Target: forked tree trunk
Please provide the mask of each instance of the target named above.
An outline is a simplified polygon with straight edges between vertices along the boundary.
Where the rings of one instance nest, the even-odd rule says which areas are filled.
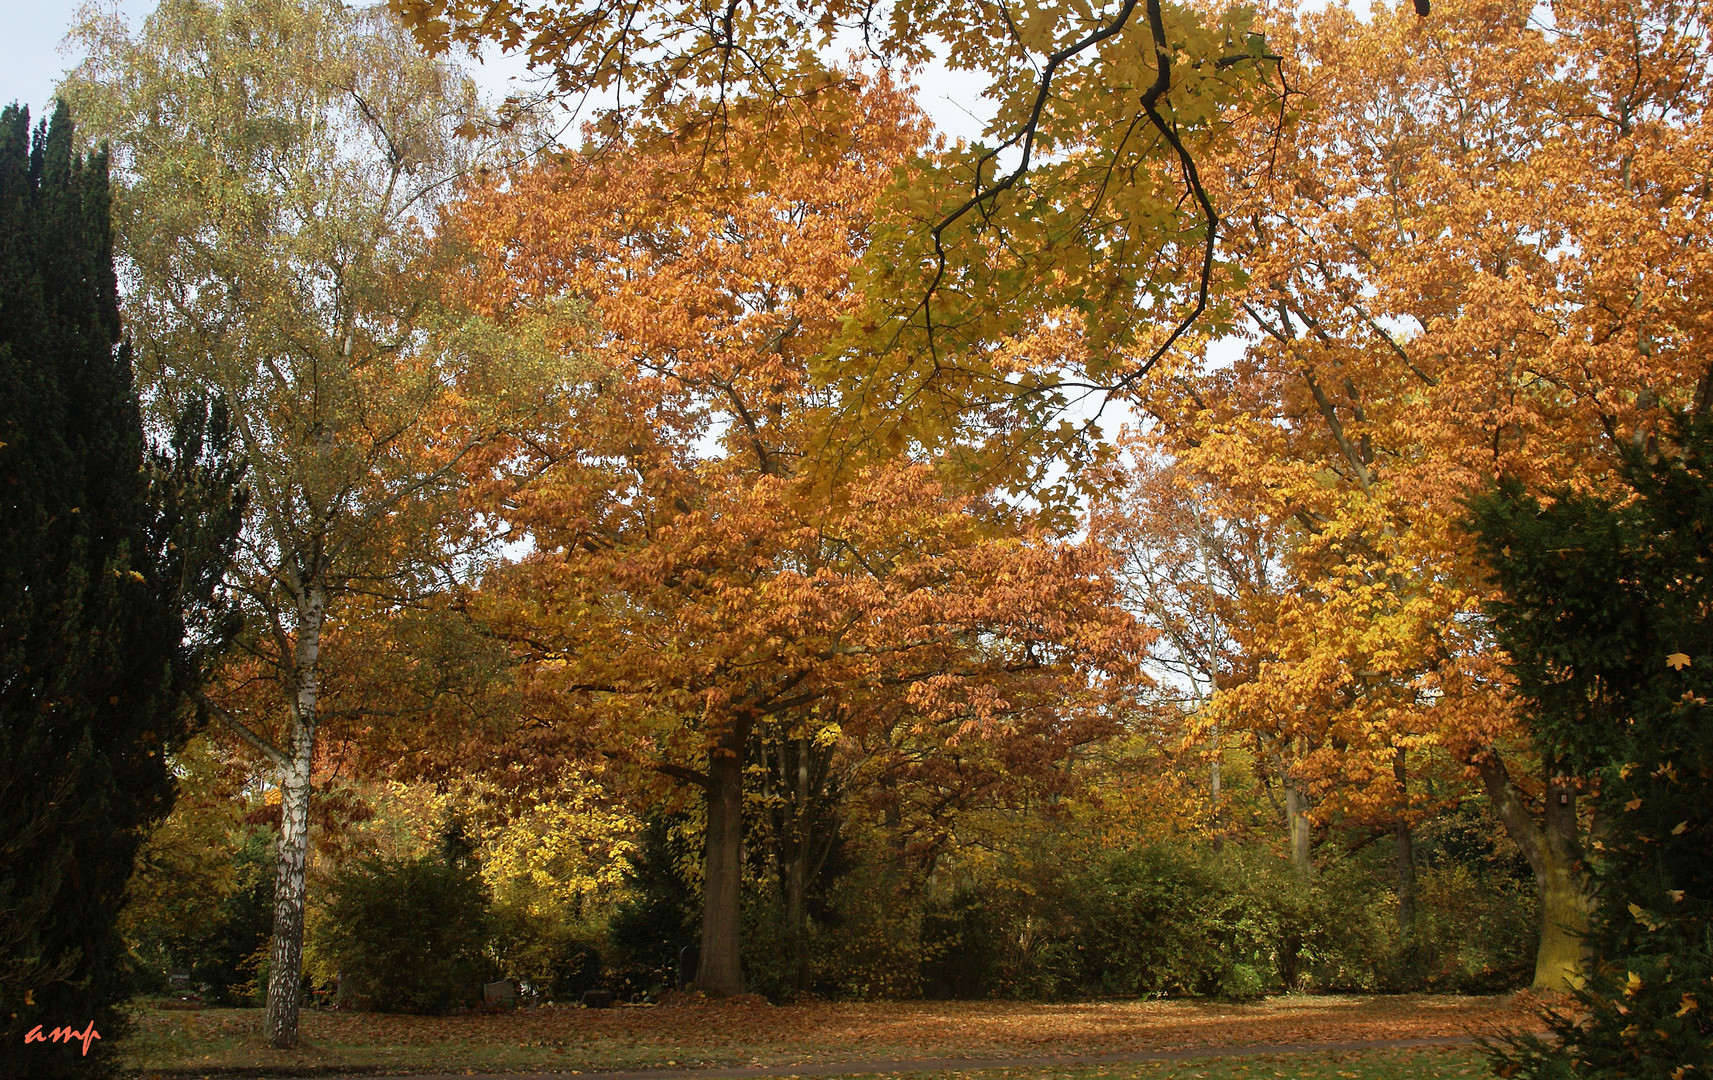
[[[274,912],[264,1026],[265,1039],[275,1048],[289,1048],[297,1043],[300,1005],[308,838],[308,816],[319,697],[319,646],[326,605],[324,590],[312,587],[299,605],[293,667],[295,687],[290,728],[291,741],[279,763],[281,814],[275,877]]]
[[[1560,990],[1579,986],[1584,963],[1584,940],[1591,903],[1580,869],[1581,853],[1576,820],[1575,792],[1561,777],[1548,784],[1543,815],[1538,823],[1497,755],[1491,753],[1475,762],[1488,794],[1509,835],[1518,845],[1534,872],[1541,909],[1542,928],[1532,988],[1543,990]]]
[[[704,910],[701,945],[695,983],[697,989],[714,996],[727,996],[743,992],[741,961],[741,889],[743,821],[743,753],[748,731],[733,731],[709,752],[704,877]]]

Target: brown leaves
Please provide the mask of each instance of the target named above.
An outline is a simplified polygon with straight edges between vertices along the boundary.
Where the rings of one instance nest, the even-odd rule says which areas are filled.
[[[566,1007],[441,1017],[305,1012],[302,1025],[307,1049],[285,1055],[260,1048],[254,1010],[208,1010],[193,1014],[144,1011],[136,1035],[124,1045],[131,1068],[170,1067],[194,1060],[201,1066],[280,1066],[287,1055],[297,1063],[346,1068],[388,1066],[393,1070],[557,1071],[652,1067],[811,1063],[884,1059],[1103,1053],[1198,1046],[1311,1043],[1387,1038],[1464,1037],[1468,1031],[1530,1023],[1529,997],[1496,998],[1289,996],[1250,1005],[1229,1005],[1205,1001],[1153,1001],[1042,1005],[995,1002],[821,1003],[789,1006],[719,1003],[599,1010]]]

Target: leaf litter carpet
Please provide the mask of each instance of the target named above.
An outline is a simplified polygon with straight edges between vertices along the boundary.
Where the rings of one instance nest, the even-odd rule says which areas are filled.
[[[260,1042],[258,1010],[152,1011],[141,1013],[126,1056],[135,1076],[272,1071],[305,1073],[593,1072],[724,1067],[750,1068],[886,1061],[1102,1056],[1212,1048],[1459,1039],[1538,1027],[1528,994],[1497,997],[1289,995],[1247,1004],[1178,1000],[1047,1004],[988,1002],[815,1003],[773,1007],[755,999],[680,1002],[674,1005],[597,1010],[552,1006],[506,1013],[424,1017],[332,1012],[303,1014],[303,1046],[289,1052],[271,1051]]]

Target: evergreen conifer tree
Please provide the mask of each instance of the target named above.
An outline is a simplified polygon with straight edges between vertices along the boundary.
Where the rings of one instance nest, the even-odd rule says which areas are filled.
[[[1680,417],[1671,436],[1633,449],[1620,474],[1625,486],[1606,496],[1561,489],[1548,504],[1511,480],[1474,504],[1473,524],[1504,597],[1491,606],[1492,625],[1531,712],[1537,743],[1579,779],[1595,808],[1592,877],[1598,903],[1585,942],[1592,960],[1573,1009],[1543,1015],[1555,1039],[1518,1036],[1493,1049],[1496,1070],[1504,1077],[1694,1080],[1713,1070],[1713,713],[1713,465],[1713,417]]]
[[[27,1077],[99,1072],[118,1027],[115,1005],[123,995],[123,951],[114,925],[141,834],[169,808],[174,791],[169,759],[194,721],[185,696],[231,629],[218,590],[235,541],[241,499],[222,410],[191,402],[181,410],[167,449],[150,449],[121,331],[104,152],[79,156],[65,106],[31,133],[27,110],[14,105],[0,112],[0,1024],[5,1055]],[[24,1041],[37,1026],[99,1032],[100,1042]]]

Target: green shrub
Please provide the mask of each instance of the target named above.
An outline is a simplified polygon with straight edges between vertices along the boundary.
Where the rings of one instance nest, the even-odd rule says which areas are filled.
[[[1495,992],[1527,983],[1532,967],[1537,921],[1531,883],[1515,876],[1504,852],[1461,841],[1429,849],[1439,861],[1418,872],[1416,925],[1408,935],[1400,931],[1391,852],[1377,845],[1334,862],[1314,878],[1303,877],[1268,848],[1231,844],[1219,851],[1174,843],[1108,853],[1068,847],[992,867],[983,876],[956,878],[925,897],[909,892],[898,877],[872,867],[849,876],[838,894],[847,923],[820,953],[821,977],[850,996],[1052,999],[1193,994],[1245,1001],[1269,992],[1296,990]]]
[[[1302,935],[1304,948],[1296,981],[1287,983],[1288,988],[1354,992],[1368,992],[1398,988],[1388,985],[1388,973],[1393,969],[1398,930],[1397,899],[1388,862],[1383,869],[1358,860],[1348,860],[1328,868],[1314,881],[1301,884],[1294,926]]]
[[[661,816],[650,819],[643,829],[627,880],[631,894],[616,906],[609,921],[607,935],[612,955],[612,985],[614,990],[628,999],[652,998],[676,984],[681,950],[699,944],[701,895],[690,887],[678,869],[684,854],[673,833],[674,818]]]
[[[1199,867],[1160,847],[1117,855],[1083,880],[1077,932],[1083,984],[1096,995],[1128,997],[1202,992],[1217,984],[1223,966],[1217,931],[1208,917],[1209,906],[1223,907],[1218,881]]]
[[[493,941],[495,956],[500,972],[533,992],[556,1002],[578,1001],[586,991],[603,985],[603,959],[600,936],[548,905],[544,908],[530,904],[528,895],[493,905]]]
[[[248,1006],[260,1004],[266,989],[258,974],[265,961],[271,941],[274,885],[274,847],[272,830],[253,830],[233,858],[239,889],[221,901],[215,922],[202,933],[188,958],[192,986],[204,987],[211,1003]]]
[[[1464,865],[1425,867],[1418,875],[1418,917],[1412,932],[1400,950],[1403,960],[1412,966],[1416,978],[1405,988],[1464,993],[1495,993],[1527,985],[1532,978],[1539,937],[1539,903],[1533,884],[1509,879],[1484,879]]]
[[[493,927],[488,894],[472,862],[441,853],[408,859],[369,858],[346,868],[334,883],[324,916],[321,946],[339,974],[341,1001],[384,1012],[443,1012],[480,998],[482,983],[495,975],[495,966],[486,951]]]
[[[1246,1001],[1258,998],[1264,993],[1266,986],[1261,974],[1256,968],[1244,963],[1235,963],[1227,967],[1221,979],[1219,990],[1219,997],[1235,1001]]]
[[[209,866],[217,860],[229,862],[216,890],[205,875],[176,880],[169,875],[177,866],[141,868],[132,888],[142,884],[145,895],[135,899],[127,911],[125,928],[136,970],[133,984],[140,992],[169,993],[168,970],[181,967],[189,972],[190,987],[211,1004],[245,1006],[259,1004],[262,984],[258,973],[266,957],[271,936],[274,858],[272,829],[254,828],[224,839],[237,845],[231,852],[209,851]]]
[[[923,992],[928,998],[965,1000],[986,998],[992,993],[998,972],[999,950],[995,923],[982,890],[966,887],[955,892],[943,902],[930,903],[924,912],[919,932],[925,958],[921,966]]]
[[[922,940],[923,900],[893,867],[862,862],[833,886],[832,899],[840,920],[831,932],[814,937],[812,953],[817,985],[833,996],[862,999],[905,999],[921,996],[923,963],[933,958],[925,953]]]

